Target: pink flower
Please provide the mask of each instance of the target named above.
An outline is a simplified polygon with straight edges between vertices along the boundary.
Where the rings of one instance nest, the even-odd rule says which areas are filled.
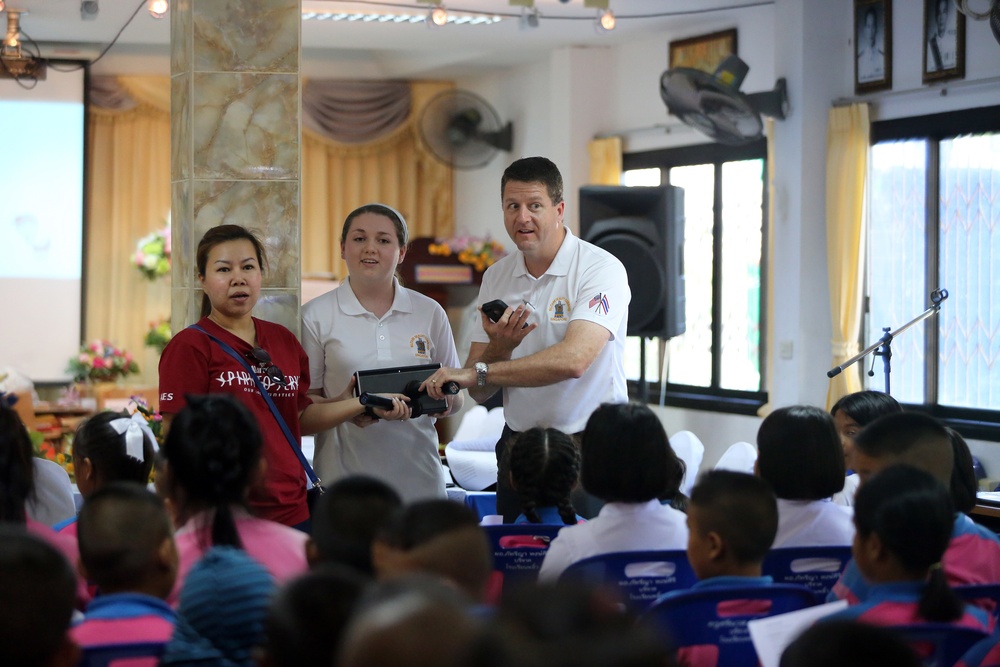
[[[102,345],[101,341],[95,341],[89,344],[89,348],[92,352],[97,353],[102,352]]]
[[[106,363],[104,357],[95,357],[93,360],[93,368],[98,369],[105,368],[107,364]]]

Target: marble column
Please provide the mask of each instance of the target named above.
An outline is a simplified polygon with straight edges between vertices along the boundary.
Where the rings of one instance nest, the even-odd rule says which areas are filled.
[[[300,70],[301,0],[174,0],[171,4],[171,83],[172,327],[175,332],[199,319],[201,299],[195,255],[198,242],[207,229],[222,224],[239,224],[255,230],[264,242],[268,256],[261,296],[253,314],[299,331],[300,296]]]

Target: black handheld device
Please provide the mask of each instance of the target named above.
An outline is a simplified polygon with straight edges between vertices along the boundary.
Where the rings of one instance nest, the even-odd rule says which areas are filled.
[[[481,306],[482,311],[486,314],[489,319],[495,323],[500,319],[508,307],[504,301],[500,299],[496,299],[486,303]]]

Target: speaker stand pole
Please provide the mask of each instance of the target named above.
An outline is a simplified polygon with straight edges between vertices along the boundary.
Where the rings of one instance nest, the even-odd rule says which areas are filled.
[[[646,348],[647,338],[644,336],[640,336],[640,363],[639,386],[639,399],[644,404],[648,403],[648,385],[646,379]]]

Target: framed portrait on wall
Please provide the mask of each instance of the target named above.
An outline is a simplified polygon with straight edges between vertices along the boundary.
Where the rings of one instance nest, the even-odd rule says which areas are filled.
[[[892,45],[891,0],[854,0],[855,68],[855,93],[859,94],[881,90],[890,89],[892,85]]]
[[[669,70],[680,67],[696,69],[712,73],[726,56],[737,54],[737,29],[728,30],[670,42],[669,47]]]
[[[923,83],[965,77],[965,15],[958,11],[956,0],[924,0]]]

